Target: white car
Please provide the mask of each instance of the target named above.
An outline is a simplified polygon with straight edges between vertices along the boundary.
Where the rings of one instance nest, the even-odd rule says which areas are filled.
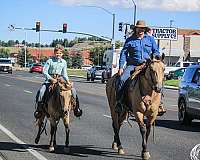
[[[84,70],[88,70],[92,68],[92,65],[82,65],[81,69]]]
[[[105,67],[103,66],[93,66],[91,69],[87,70],[87,81],[91,81],[89,80],[94,81],[96,79],[100,79],[101,81],[102,77],[102,73],[105,71]]]

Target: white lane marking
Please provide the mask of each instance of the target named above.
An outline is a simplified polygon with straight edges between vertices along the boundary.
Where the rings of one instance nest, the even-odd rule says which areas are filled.
[[[48,160],[38,152],[30,148],[29,147],[26,143],[22,141],[18,138],[11,132],[3,126],[0,124],[0,130],[6,134],[8,136],[14,141],[17,143],[22,145],[22,147],[30,153],[39,160]]]
[[[104,117],[112,119],[111,118],[111,116],[107,115],[103,115]],[[128,120],[123,121],[126,123],[127,121]]]
[[[4,85],[8,87],[12,85],[6,84]]]
[[[29,93],[33,93],[33,92],[26,90],[24,90],[24,92]]]
[[[176,107],[179,105],[177,104],[173,105],[171,105],[169,106]]]

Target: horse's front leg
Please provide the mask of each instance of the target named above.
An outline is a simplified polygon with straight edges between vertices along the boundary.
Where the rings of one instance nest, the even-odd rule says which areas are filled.
[[[70,131],[69,126],[69,112],[67,113],[65,113],[63,120],[65,128],[66,135],[65,148],[64,149],[66,153],[69,153],[69,135]]]
[[[37,135],[35,139],[35,143],[38,144],[40,139],[41,131],[44,124],[44,122],[43,122],[45,117],[44,113],[38,120],[37,123],[38,127],[38,131]]]
[[[147,131],[148,132],[148,136],[149,134],[151,132],[146,130],[148,129],[147,128],[144,122],[144,115],[142,113],[138,112],[137,112],[135,116],[137,122],[139,126],[140,131],[142,138],[142,151],[141,155],[143,159],[144,160],[148,160],[150,157],[150,155],[147,149],[147,141],[148,137],[147,136]]]
[[[56,144],[56,138],[57,124],[55,120],[50,120],[50,128],[51,126],[50,132],[51,136],[50,140],[49,149],[50,152],[54,152],[55,148],[54,149],[54,144]]]

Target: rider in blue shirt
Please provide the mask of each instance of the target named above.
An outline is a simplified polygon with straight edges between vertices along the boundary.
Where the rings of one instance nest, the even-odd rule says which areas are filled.
[[[140,20],[139,19],[134,27],[134,30],[133,35],[128,38],[127,39],[122,50],[121,50],[119,62],[119,66],[118,75],[121,77],[118,79],[117,88],[117,106],[121,106],[121,96],[123,93],[123,87],[125,82],[130,76],[130,72],[134,70],[135,67],[141,65],[147,61],[149,58],[150,60],[150,55],[153,54],[157,56],[160,56],[159,50],[153,37],[146,34],[145,33],[146,26],[144,21]]]
[[[54,57],[51,57],[45,64],[43,69],[43,73],[46,79],[39,91],[38,94],[39,92],[37,99],[37,107],[35,113],[34,111],[34,115],[36,119],[40,118],[42,114],[44,105],[46,103],[44,99],[46,97],[44,97],[46,90],[50,85],[50,83],[56,83],[58,79],[54,79],[53,75],[57,75],[62,77],[66,82],[67,84],[71,84],[71,82],[69,80],[67,73],[67,62],[63,59],[62,58],[64,48],[62,45],[58,44],[57,44],[54,50]],[[75,88],[72,88],[72,95],[76,101],[76,105],[78,105],[77,107],[79,108],[79,103]]]

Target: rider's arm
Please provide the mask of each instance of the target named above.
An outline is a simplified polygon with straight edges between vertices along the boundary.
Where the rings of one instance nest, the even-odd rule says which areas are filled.
[[[69,83],[69,78],[67,72],[67,62],[65,61],[62,62],[64,63],[61,74],[65,80]]]
[[[51,63],[51,59],[47,60],[47,61],[44,66],[43,69],[43,74],[44,74],[46,79],[49,80],[53,79],[49,74],[49,68]]]
[[[126,61],[126,54],[128,50],[129,44],[127,40],[124,45],[122,50],[121,50],[119,62],[119,69],[123,69],[124,65]]]
[[[151,38],[152,46],[152,53],[157,56],[160,56],[160,54],[158,46],[155,41],[154,37],[153,36],[149,37]]]

